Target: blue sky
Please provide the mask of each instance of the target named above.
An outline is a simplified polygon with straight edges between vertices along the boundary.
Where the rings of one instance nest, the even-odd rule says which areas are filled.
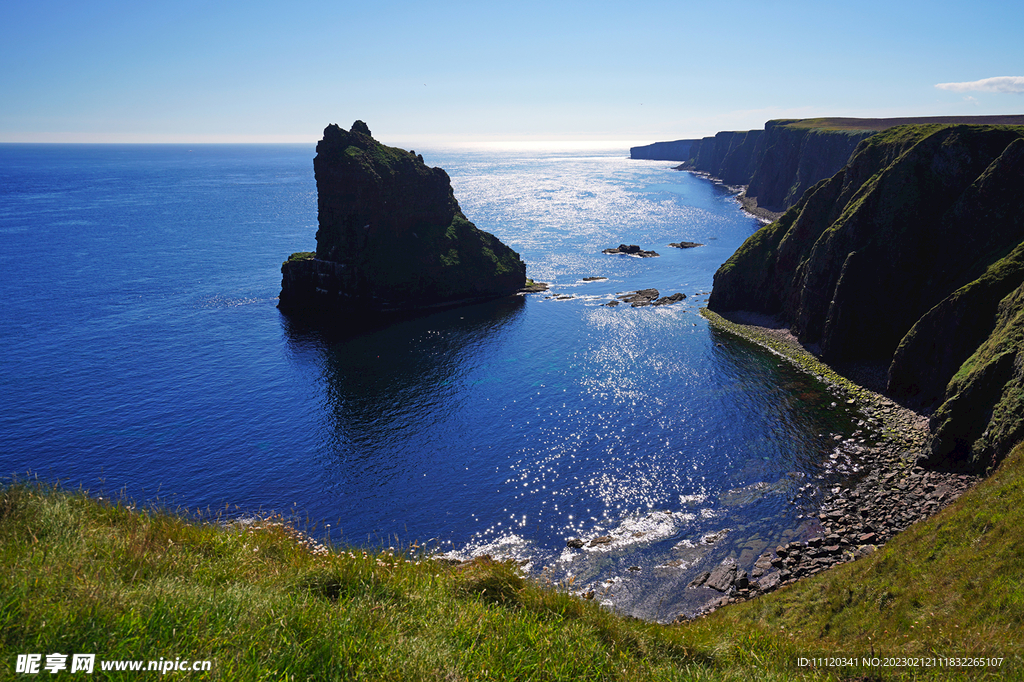
[[[990,2],[730,2],[533,2],[361,0],[357,2],[143,2],[11,0],[0,7],[0,141],[126,141],[131,142],[316,141],[327,124],[365,120],[379,140],[405,146],[508,140],[593,140],[638,143],[758,128],[768,119],[819,116],[871,117],[1024,113],[1024,3]]]

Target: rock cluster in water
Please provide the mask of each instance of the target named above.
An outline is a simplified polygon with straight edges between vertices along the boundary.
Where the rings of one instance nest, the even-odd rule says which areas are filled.
[[[489,233],[480,230],[463,215],[444,169],[426,167],[420,154],[377,143],[364,122],[356,121],[349,132],[334,124],[326,127],[314,161],[318,198],[317,252],[296,254],[283,264],[280,307],[284,312],[335,315],[339,313],[397,311],[466,303],[514,294],[526,285],[525,266],[518,254]]]
[[[672,304],[683,300],[687,298],[685,294],[679,292],[665,297],[659,297],[660,293],[657,289],[651,288],[628,293],[617,296],[617,300],[613,300],[604,305],[611,307],[618,306],[620,302],[628,303],[633,307],[660,306]]]
[[[631,245],[621,244],[617,247],[604,249],[601,253],[610,254],[617,254],[630,255],[640,257],[656,257],[661,255],[654,251],[641,249],[639,245]]]

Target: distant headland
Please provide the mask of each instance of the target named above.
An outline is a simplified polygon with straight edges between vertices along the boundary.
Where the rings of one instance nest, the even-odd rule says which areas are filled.
[[[904,125],[1024,125],[1024,115],[999,116],[951,116],[873,119],[836,117],[773,120],[766,123],[763,130],[718,132],[715,136],[654,143],[629,149],[631,158],[682,162],[678,168],[707,174],[729,185],[747,186],[741,200],[750,212],[770,218],[794,205],[807,189],[819,181],[831,177],[845,165],[860,142],[884,130]]]

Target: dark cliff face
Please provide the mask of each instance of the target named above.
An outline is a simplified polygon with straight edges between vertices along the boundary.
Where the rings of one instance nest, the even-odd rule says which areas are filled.
[[[927,408],[934,407],[932,455],[938,460],[968,462],[983,468],[1004,455],[1020,436],[1020,426],[1009,423],[1013,395],[1004,395],[1013,377],[1019,382],[1024,359],[1012,344],[1020,324],[1017,314],[1024,269],[1024,127],[916,125],[893,128],[863,141],[846,167],[805,194],[781,219],[752,236],[718,271],[708,306],[717,311],[748,310],[780,315],[804,343],[819,344],[822,357],[831,362],[872,361],[889,364],[888,393]],[[978,357],[995,335],[1003,340]]]
[[[405,310],[510,295],[525,285],[525,266],[516,253],[493,236],[476,228],[462,213],[444,169],[427,167],[417,154],[377,143],[364,123],[357,121],[348,132],[335,125],[326,127],[314,161],[318,195],[317,253],[284,262],[280,308],[289,312],[332,312]]]
[[[721,132],[712,137],[702,139],[691,151],[692,156],[688,166],[694,170],[707,173],[729,185],[744,185],[748,183],[763,153],[762,130],[738,132]]]
[[[802,121],[769,121],[763,130],[740,132],[724,132],[694,142],[690,149],[690,157],[680,168],[706,173],[731,185],[747,185],[746,196],[756,198],[758,206],[773,211],[783,211],[796,203],[807,189],[820,180],[830,177],[846,164],[859,141],[875,133],[871,131],[805,127]]]
[[[783,211],[795,204],[807,189],[819,181],[832,176],[847,163],[860,141],[874,134],[873,131],[819,129],[794,127],[779,121],[769,121],[765,126],[765,142],[763,152],[755,165],[748,181],[747,196],[756,197],[760,207],[775,211]]]

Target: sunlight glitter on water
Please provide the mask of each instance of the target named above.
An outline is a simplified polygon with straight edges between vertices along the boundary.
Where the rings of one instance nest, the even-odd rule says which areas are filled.
[[[420,542],[461,553],[515,556],[554,579],[569,574],[603,592],[601,599],[638,616],[670,619],[686,572],[778,539],[810,509],[830,470],[854,465],[833,450],[843,424],[808,408],[823,392],[757,353],[710,330],[697,313],[717,267],[758,227],[725,189],[659,162],[629,161],[626,150],[471,152],[421,149],[427,162],[447,170],[466,216],[520,252],[532,278],[552,283],[550,292],[447,311],[337,337],[295,324],[275,310],[282,258],[316,244],[316,190],[311,171],[312,148],[210,147],[188,153],[173,147],[5,147],[0,200],[0,229],[11,292],[6,298],[0,450],[13,471],[34,468],[87,488],[99,484],[148,500],[154,488],[187,506],[239,505],[243,510],[300,510],[295,517],[334,524],[334,540],[366,545]],[[646,287],[689,297],[667,308],[605,307],[616,295]],[[602,254],[623,242],[660,252],[656,259]],[[47,243],[51,270],[44,271],[21,255]],[[568,538],[613,538],[567,555]],[[681,240],[706,244],[682,251],[666,245]]]

